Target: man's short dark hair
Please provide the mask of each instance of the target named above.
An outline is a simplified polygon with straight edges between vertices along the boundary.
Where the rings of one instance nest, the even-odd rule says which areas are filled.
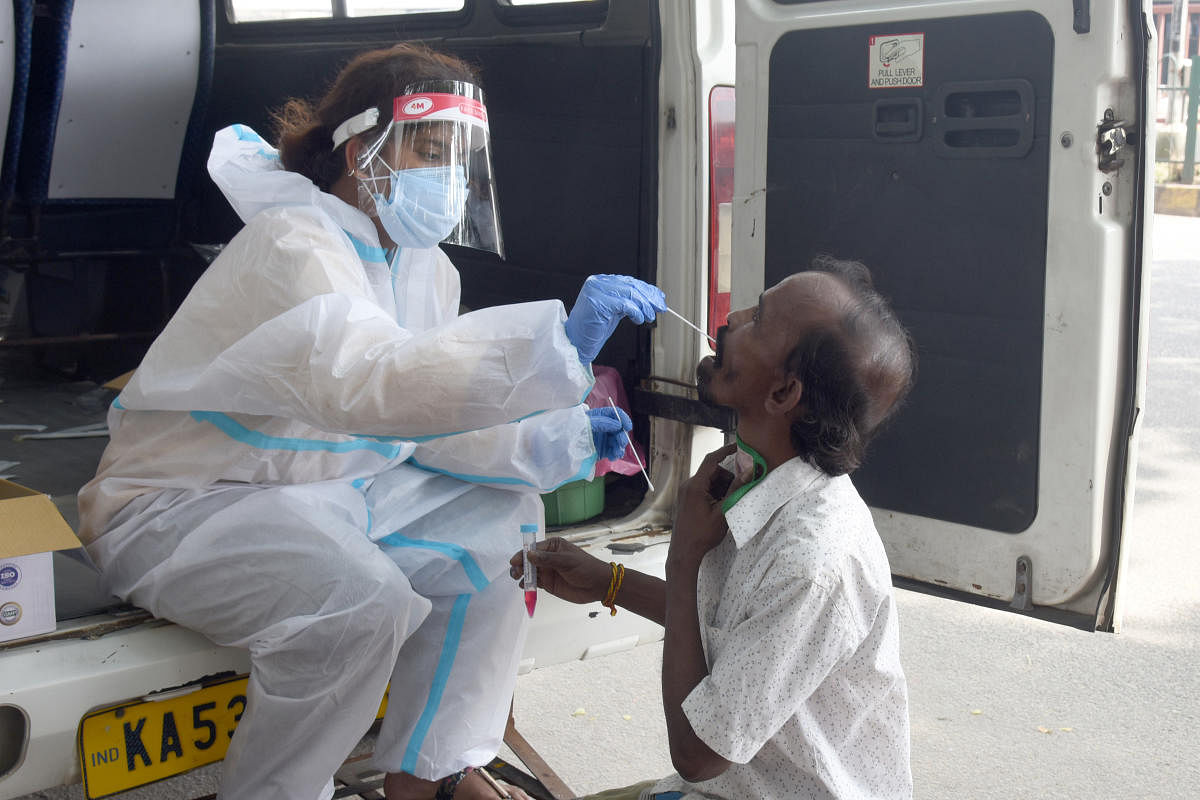
[[[802,457],[829,475],[847,474],[860,466],[871,438],[900,405],[912,385],[916,361],[913,343],[886,300],[875,290],[869,269],[859,261],[840,260],[824,254],[813,259],[809,270],[832,274],[850,290],[851,300],[842,307],[837,323],[810,330],[789,354],[785,368],[800,379],[803,386],[802,403],[793,420],[790,433],[793,447]]]

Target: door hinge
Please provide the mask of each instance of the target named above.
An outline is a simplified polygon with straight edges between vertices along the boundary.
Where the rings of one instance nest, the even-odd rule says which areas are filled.
[[[1124,164],[1123,153],[1127,147],[1132,147],[1136,133],[1136,127],[1125,121],[1116,119],[1113,109],[1105,109],[1103,121],[1097,127],[1097,141],[1098,169],[1103,172],[1114,172]]]
[[[1022,556],[1017,559],[1016,566],[1014,595],[1009,607],[1019,611],[1028,611],[1033,609],[1032,596],[1032,570],[1031,559],[1027,556]]]
[[[1081,34],[1090,32],[1090,0],[1073,0],[1073,28],[1074,32]]]

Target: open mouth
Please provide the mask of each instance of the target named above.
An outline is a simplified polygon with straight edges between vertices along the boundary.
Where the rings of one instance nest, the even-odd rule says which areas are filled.
[[[716,344],[714,350],[715,352],[712,363],[713,367],[718,369],[721,367],[723,359],[725,338],[728,331],[728,325],[723,325],[717,330],[716,337]]]

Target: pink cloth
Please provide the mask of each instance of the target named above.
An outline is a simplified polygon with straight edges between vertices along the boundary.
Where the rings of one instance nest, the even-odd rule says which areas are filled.
[[[627,413],[631,413],[620,375],[615,368],[593,364],[592,367],[595,378],[595,385],[585,401],[590,408],[610,407],[608,401],[610,397],[617,406]],[[629,446],[618,460],[599,459],[594,472],[597,477],[612,472],[624,475],[638,474],[641,470]],[[631,439],[630,443],[645,465],[647,455],[639,443]]]

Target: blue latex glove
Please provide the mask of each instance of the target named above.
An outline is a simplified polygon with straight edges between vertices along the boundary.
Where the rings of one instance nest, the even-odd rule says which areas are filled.
[[[587,414],[591,425],[594,444],[599,458],[615,460],[621,457],[630,443],[628,433],[632,427],[631,419],[623,410],[611,407],[588,409]]]
[[[654,320],[657,314],[667,310],[664,293],[655,286],[629,276],[600,274],[588,276],[565,325],[568,338],[577,349],[582,362],[591,363],[623,317],[627,317],[637,324]]]

